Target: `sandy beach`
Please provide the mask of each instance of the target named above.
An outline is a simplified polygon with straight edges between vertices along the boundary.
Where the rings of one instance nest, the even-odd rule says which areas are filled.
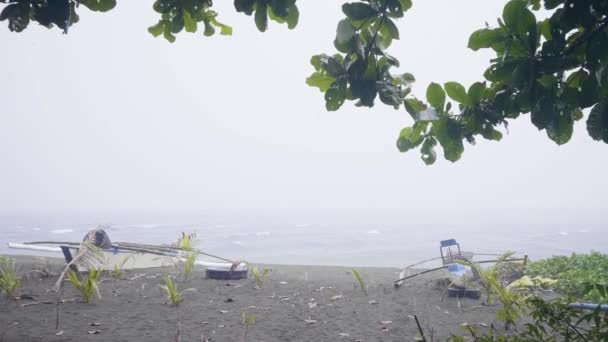
[[[102,298],[90,304],[79,302],[77,293],[70,283],[65,283],[63,297],[67,301],[59,305],[60,311],[59,329],[55,329],[56,319],[56,305],[40,303],[30,299],[23,299],[16,302],[2,298],[0,309],[0,341],[173,341],[177,330],[179,313],[181,324],[181,341],[242,341],[244,330],[241,315],[243,310],[255,315],[257,321],[249,330],[247,341],[413,341],[419,333],[412,315],[417,315],[428,338],[432,331],[435,339],[444,340],[451,333],[460,333],[461,324],[479,324],[483,331],[493,323],[496,307],[481,306],[481,300],[463,299],[459,302],[454,298],[441,298],[443,292],[433,286],[433,280],[442,277],[441,273],[432,273],[412,279],[396,290],[393,285],[398,270],[389,268],[358,268],[367,285],[369,294],[365,295],[354,278],[350,268],[325,266],[259,265],[272,270],[264,280],[262,289],[256,288],[254,280],[222,281],[205,279],[204,269],[198,267],[189,281],[183,283],[180,271],[175,267],[154,268],[139,270],[126,270],[123,279],[116,280],[105,274],[100,287]],[[55,302],[56,294],[49,291],[58,277],[52,276],[46,277],[34,271],[23,280],[20,294],[34,297],[40,302]],[[20,274],[44,268],[54,274],[59,274],[64,260],[28,256],[16,257]],[[180,289],[194,288],[184,294],[185,301],[177,308],[171,307],[159,286],[165,276],[175,276]]]

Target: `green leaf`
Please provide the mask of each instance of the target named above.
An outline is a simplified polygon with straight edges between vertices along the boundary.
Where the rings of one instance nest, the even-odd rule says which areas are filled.
[[[522,0],[510,0],[505,6],[503,10],[503,19],[505,24],[509,29],[512,32],[519,36],[522,40],[530,33],[536,30],[536,19],[534,15],[527,7],[527,2]]]
[[[443,111],[445,105],[446,95],[444,90],[439,84],[435,83],[431,83],[427,88],[426,95],[427,100],[431,106],[438,110]]]
[[[164,21],[159,21],[156,25],[150,26],[147,31],[155,37],[162,35],[165,29],[164,26]]]
[[[590,136],[595,140],[600,140],[608,144],[608,100],[603,100],[594,106],[589,115],[587,122],[587,130]]]
[[[196,32],[197,28],[197,21],[194,20],[189,12],[185,10],[183,10],[184,27],[185,27],[186,32]]]
[[[116,0],[79,0],[78,2],[83,5],[90,9],[92,11],[102,12],[106,12],[113,9],[116,5]]]
[[[235,0],[234,3],[235,9],[239,12],[243,12],[248,15],[250,15],[253,13],[255,4],[257,2],[254,0]]]
[[[215,17],[213,17],[210,21],[213,25],[219,28],[220,28],[220,34],[223,35],[232,35],[233,31],[232,27],[221,23],[217,21]]]
[[[549,97],[545,96],[538,101],[535,106],[531,112],[531,119],[533,124],[540,130],[545,129],[553,119],[555,115],[556,111],[554,100]]]
[[[322,72],[317,71],[305,80],[307,84],[312,87],[318,87],[321,92],[326,92],[336,80],[335,78],[326,74]]]
[[[455,101],[460,103],[464,105],[470,105],[471,101],[469,98],[465,89],[462,85],[456,82],[448,82],[443,85],[448,96]]]
[[[289,29],[293,29],[297,26],[299,19],[299,12],[298,7],[294,4],[289,8],[287,18],[286,16],[286,21]]]
[[[418,114],[426,109],[426,105],[420,101],[414,98],[409,98],[404,101],[404,105],[406,109],[407,112],[415,119],[417,119]]]
[[[549,138],[559,145],[565,144],[571,139],[573,131],[573,125],[574,121],[570,112],[562,112],[560,116],[555,117],[546,127],[546,131]]]
[[[401,4],[402,9],[404,12],[408,10],[412,7],[412,1],[410,0],[399,0],[399,1]]]
[[[355,36],[356,32],[355,28],[352,25],[348,19],[343,19],[338,23],[336,40],[338,44],[344,44],[348,42]]]
[[[204,23],[205,28],[204,31],[204,35],[208,37],[213,35],[214,33],[215,35],[215,29],[209,20],[205,20]]]
[[[496,44],[502,42],[506,40],[506,36],[503,29],[499,28],[494,29],[481,29],[474,32],[471,35],[468,42],[468,47],[473,50],[476,51],[483,48],[491,48]]]
[[[485,84],[480,82],[476,82],[469,87],[468,92],[468,96],[470,100],[471,104],[476,104],[480,103],[483,98],[484,93],[486,88]]]
[[[257,27],[260,32],[265,32],[268,26],[268,21],[267,6],[266,2],[262,1],[257,1],[255,7],[256,7],[255,16],[255,23]]]
[[[380,100],[384,103],[392,106],[397,110],[403,101],[403,97],[400,89],[391,83],[386,81],[376,81],[377,89],[379,96]]]
[[[373,16],[377,15],[377,11],[373,9],[370,5],[365,3],[358,2],[356,3],[349,3],[343,4],[342,9],[343,13],[347,15],[350,18],[356,20],[363,20]]]
[[[384,23],[383,21],[383,26],[388,34],[394,39],[399,39],[399,31],[394,22],[389,18],[385,18]]]
[[[420,136],[420,131],[415,129],[411,127],[406,127],[401,130],[399,137],[397,141],[397,147],[400,152],[406,152],[418,146],[423,142]]]
[[[346,95],[346,86],[341,82],[334,82],[330,88],[329,88],[325,94],[326,106],[327,111],[335,111],[339,109],[345,101]]]
[[[436,153],[434,149],[434,148],[437,144],[437,143],[436,139],[432,137],[429,137],[425,139],[421,149],[421,158],[426,165],[433,165],[436,160]]]

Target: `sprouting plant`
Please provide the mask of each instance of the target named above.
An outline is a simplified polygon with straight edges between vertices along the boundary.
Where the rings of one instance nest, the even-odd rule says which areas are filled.
[[[97,298],[101,298],[101,293],[100,295],[98,284],[102,275],[103,267],[94,268],[89,271],[88,275],[83,275],[81,280],[78,276],[75,271],[68,271],[67,276],[70,283],[78,290],[82,297],[82,300],[86,303],[90,303],[93,299],[94,294],[97,294]]]
[[[179,247],[184,250],[189,251],[193,250],[194,248],[194,243],[195,233],[191,233],[189,234],[182,232],[182,236],[178,241],[178,247]]]
[[[184,290],[180,292],[175,284],[171,278],[165,276],[164,281],[165,285],[159,285],[165,292],[172,306],[176,307],[180,305],[184,299],[183,298],[184,293],[197,290],[193,288],[189,288]]]
[[[189,280],[195,265],[197,254],[197,252],[194,247],[194,243],[195,233],[191,233],[189,234],[182,232],[182,237],[178,241],[178,247],[184,251],[186,251],[184,268],[183,273],[183,277],[184,281]]]
[[[56,301],[56,329],[59,329],[59,305],[61,297],[63,285],[63,281],[70,269],[79,266],[84,267],[91,270],[103,267],[103,252],[97,247],[91,243],[85,241],[80,244],[78,252],[66,266],[58,278],[53,289],[57,294]]]
[[[113,271],[112,269],[111,274],[112,278],[116,279],[120,279],[124,277],[124,265],[135,255],[131,254],[125,257],[124,257],[120,264],[114,264]]]
[[[165,285],[161,285],[161,287],[166,293],[170,302],[171,302],[171,305],[177,307],[183,300],[180,293],[177,288],[177,285],[173,282],[171,278],[167,277],[164,280]]]
[[[256,318],[254,314],[249,314],[246,310],[242,312],[241,316],[243,325],[244,325],[244,331],[243,342],[247,342],[247,336],[250,329],[255,323],[256,322]]]
[[[14,259],[0,256],[0,293],[4,292],[7,298],[13,298],[20,287],[20,281],[18,276],[16,267]]]
[[[368,295],[367,287],[359,271],[358,270],[353,268],[352,271],[352,272],[358,283],[362,291],[365,295],[365,296],[369,296]]]
[[[175,284],[171,278],[165,276],[164,281],[165,285],[159,285],[165,292],[172,306],[176,308],[177,319],[178,325],[177,332],[174,341],[180,341],[180,336],[181,324],[179,306],[184,301],[183,294],[189,291],[196,291],[196,289],[192,288],[187,289],[180,292]]]
[[[261,289],[263,286],[264,279],[266,276],[271,270],[267,268],[264,268],[261,272],[258,267],[251,267],[250,270],[251,273],[254,278],[257,287]]]
[[[183,277],[185,281],[189,280],[194,267],[197,255],[194,251],[188,251],[186,255]]]
[[[488,304],[492,304],[494,295],[498,298],[502,306],[496,313],[497,319],[504,321],[506,330],[515,325],[516,321],[521,317],[521,312],[523,308],[523,298],[521,294],[512,292],[504,286],[500,281],[496,266],[485,269],[484,269],[477,263],[468,261],[463,263],[470,266],[474,271],[480,275],[482,285],[486,294]],[[503,253],[499,258],[496,265],[500,263],[505,262],[515,253],[511,251]]]

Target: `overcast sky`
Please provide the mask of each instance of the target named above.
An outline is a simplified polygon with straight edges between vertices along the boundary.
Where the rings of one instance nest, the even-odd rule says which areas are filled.
[[[423,165],[418,152],[400,154],[394,145],[400,129],[412,123],[408,113],[378,103],[373,109],[361,109],[348,104],[337,112],[326,112],[321,92],[304,84],[312,69],[308,61],[314,53],[331,53],[342,1],[316,0],[298,1],[301,21],[294,32],[272,22],[266,34],[257,32],[252,18],[234,12],[231,1],[215,0],[220,20],[235,27],[233,37],[180,33],[174,45],[148,34],[145,29],[158,20],[150,1],[121,1],[111,13],[99,14],[80,8],[80,23],[72,27],[68,36],[32,24],[22,35],[9,32],[4,21],[0,30],[2,53],[0,59],[0,213],[131,211],[265,210],[280,212],[294,210],[351,211],[361,213],[386,212],[416,215],[433,213],[479,215],[483,209],[519,214],[537,212],[575,219],[603,222],[608,186],[608,147],[588,137],[583,122],[577,123],[572,141],[561,148],[532,126],[528,114],[511,123],[509,133],[500,143],[481,141],[475,146],[467,145],[462,160],[453,164],[440,158],[434,166]],[[415,91],[422,98],[428,82],[459,81],[467,86],[480,79],[491,55],[466,49],[469,33],[494,21],[502,11],[502,1],[472,0],[418,0],[398,25],[402,37],[388,51],[401,60],[401,71],[413,72],[418,80]]]

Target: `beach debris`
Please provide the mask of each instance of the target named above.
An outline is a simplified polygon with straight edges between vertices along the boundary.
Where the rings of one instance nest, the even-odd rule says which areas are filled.
[[[229,310],[220,310],[218,311],[222,314],[225,314],[229,312]]]
[[[409,318],[413,320],[416,318],[412,315],[407,315],[408,317]]]
[[[199,324],[206,325],[211,323],[207,321],[206,321],[204,321]]]
[[[64,332],[65,331],[61,330],[54,335],[59,336],[60,336],[64,334]]]
[[[310,302],[312,303],[308,303],[309,308],[311,309],[316,307],[319,305],[315,302]]]
[[[348,337],[351,335],[347,333],[339,333],[338,335],[341,337]]]
[[[387,326],[383,326],[381,329],[382,332],[388,333],[389,331],[389,330]]]
[[[99,330],[92,330],[87,332],[89,333],[87,334],[99,334],[102,332]]]
[[[26,294],[22,294],[22,295],[15,297],[15,299],[20,300],[31,300],[38,301],[38,299],[32,295]]]
[[[21,324],[18,322],[13,322],[9,324],[9,327],[15,326]]]
[[[226,326],[222,324],[218,324],[219,329],[220,328],[224,328]]]
[[[286,285],[289,283],[285,281],[280,281],[279,284],[282,285]]]
[[[90,323],[90,326],[99,326],[102,324],[99,322],[94,322]]]
[[[331,297],[330,299],[333,301],[337,300],[342,299],[344,298],[342,294],[338,295],[336,295]]]
[[[380,324],[385,325],[391,324],[393,322],[389,320],[384,320],[386,321],[380,321]]]
[[[223,301],[226,303],[232,303],[234,300],[232,298],[228,298]]]
[[[278,298],[282,301],[288,301],[291,299],[287,296],[281,296]]]
[[[481,322],[477,324],[481,326],[483,327],[487,327],[489,326],[485,323]]]
[[[368,304],[375,305],[373,304],[377,304],[379,303],[375,300],[372,300],[368,301]]]
[[[305,321],[306,323],[311,325],[317,322],[317,320],[315,320],[308,318],[310,319],[306,319]]]

